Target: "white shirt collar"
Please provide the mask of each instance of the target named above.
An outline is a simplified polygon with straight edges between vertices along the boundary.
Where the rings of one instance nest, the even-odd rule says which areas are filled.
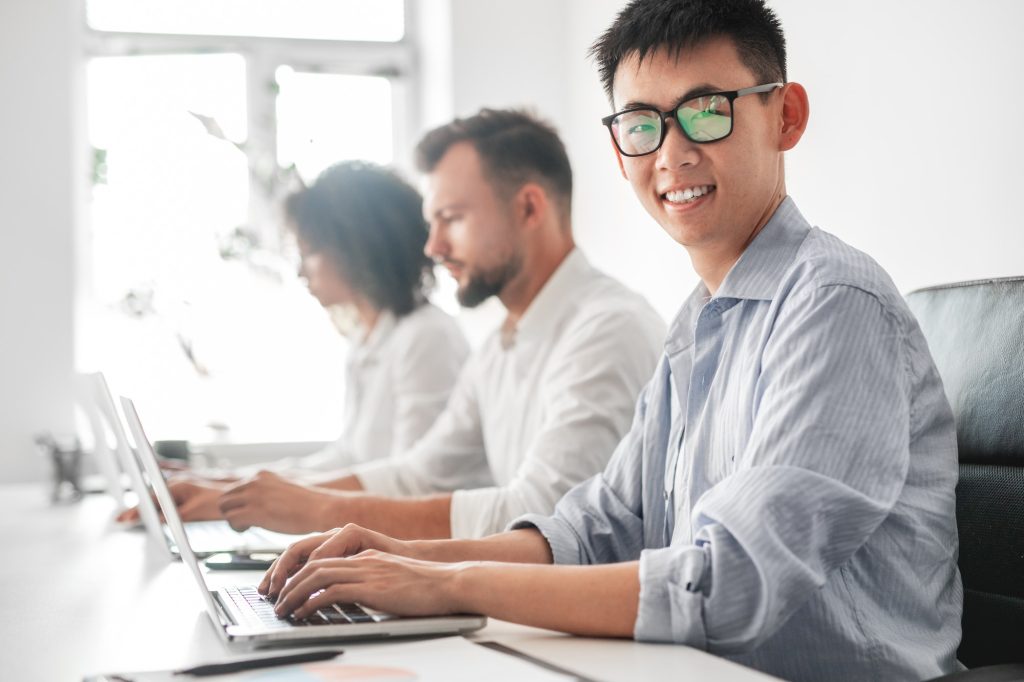
[[[397,318],[390,310],[382,309],[379,313],[373,328],[359,340],[353,342],[350,356],[354,365],[363,362],[371,358],[378,352],[397,324]]]
[[[576,300],[573,292],[578,291],[578,285],[592,275],[594,270],[585,256],[579,248],[574,248],[563,260],[531,302],[512,330],[502,336],[502,346],[508,348],[536,339],[544,339],[552,331],[564,312],[570,309]]]

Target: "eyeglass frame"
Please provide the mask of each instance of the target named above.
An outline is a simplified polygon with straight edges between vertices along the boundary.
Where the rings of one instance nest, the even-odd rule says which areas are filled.
[[[733,131],[734,127],[731,114],[729,132],[722,137],[712,140],[693,140],[678,119],[677,114],[684,104],[700,98],[718,96],[723,97],[729,101],[730,110],[734,110],[734,102],[737,98],[750,94],[766,93],[785,86],[785,82],[774,82],[749,87],[733,91],[709,92],[688,97],[670,110],[663,111],[651,106],[635,106],[614,113],[601,119],[601,123],[607,128],[617,150],[624,156],[633,158],[647,155],[657,152],[663,145],[669,129],[667,122],[670,117],[678,124],[682,133],[686,139],[696,144],[710,144],[727,139]],[[661,136],[657,145],[652,150],[638,154],[631,154],[623,151],[612,129],[612,124],[617,117],[636,111],[648,111],[657,113],[661,122]]]

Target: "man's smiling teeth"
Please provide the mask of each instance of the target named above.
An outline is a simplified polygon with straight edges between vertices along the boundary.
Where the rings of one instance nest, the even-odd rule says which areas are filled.
[[[690,203],[701,197],[714,191],[715,185],[707,185],[705,186],[699,186],[683,190],[671,191],[664,194],[665,199],[674,203]]]

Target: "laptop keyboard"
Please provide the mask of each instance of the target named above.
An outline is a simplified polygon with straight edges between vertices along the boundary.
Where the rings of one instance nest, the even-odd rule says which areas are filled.
[[[323,607],[303,620],[290,617],[282,619],[275,614],[273,605],[274,601],[258,593],[255,587],[229,587],[221,590],[244,613],[253,614],[262,625],[273,628],[287,628],[297,626],[339,624],[374,623],[375,618],[356,604],[336,604]]]

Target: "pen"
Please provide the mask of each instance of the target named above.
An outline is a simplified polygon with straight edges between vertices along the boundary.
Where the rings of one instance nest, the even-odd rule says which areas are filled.
[[[224,663],[202,665],[180,670],[173,671],[173,675],[207,676],[237,672],[245,670],[289,664],[328,660],[340,655],[343,650],[333,650],[319,651],[235,661]]]

